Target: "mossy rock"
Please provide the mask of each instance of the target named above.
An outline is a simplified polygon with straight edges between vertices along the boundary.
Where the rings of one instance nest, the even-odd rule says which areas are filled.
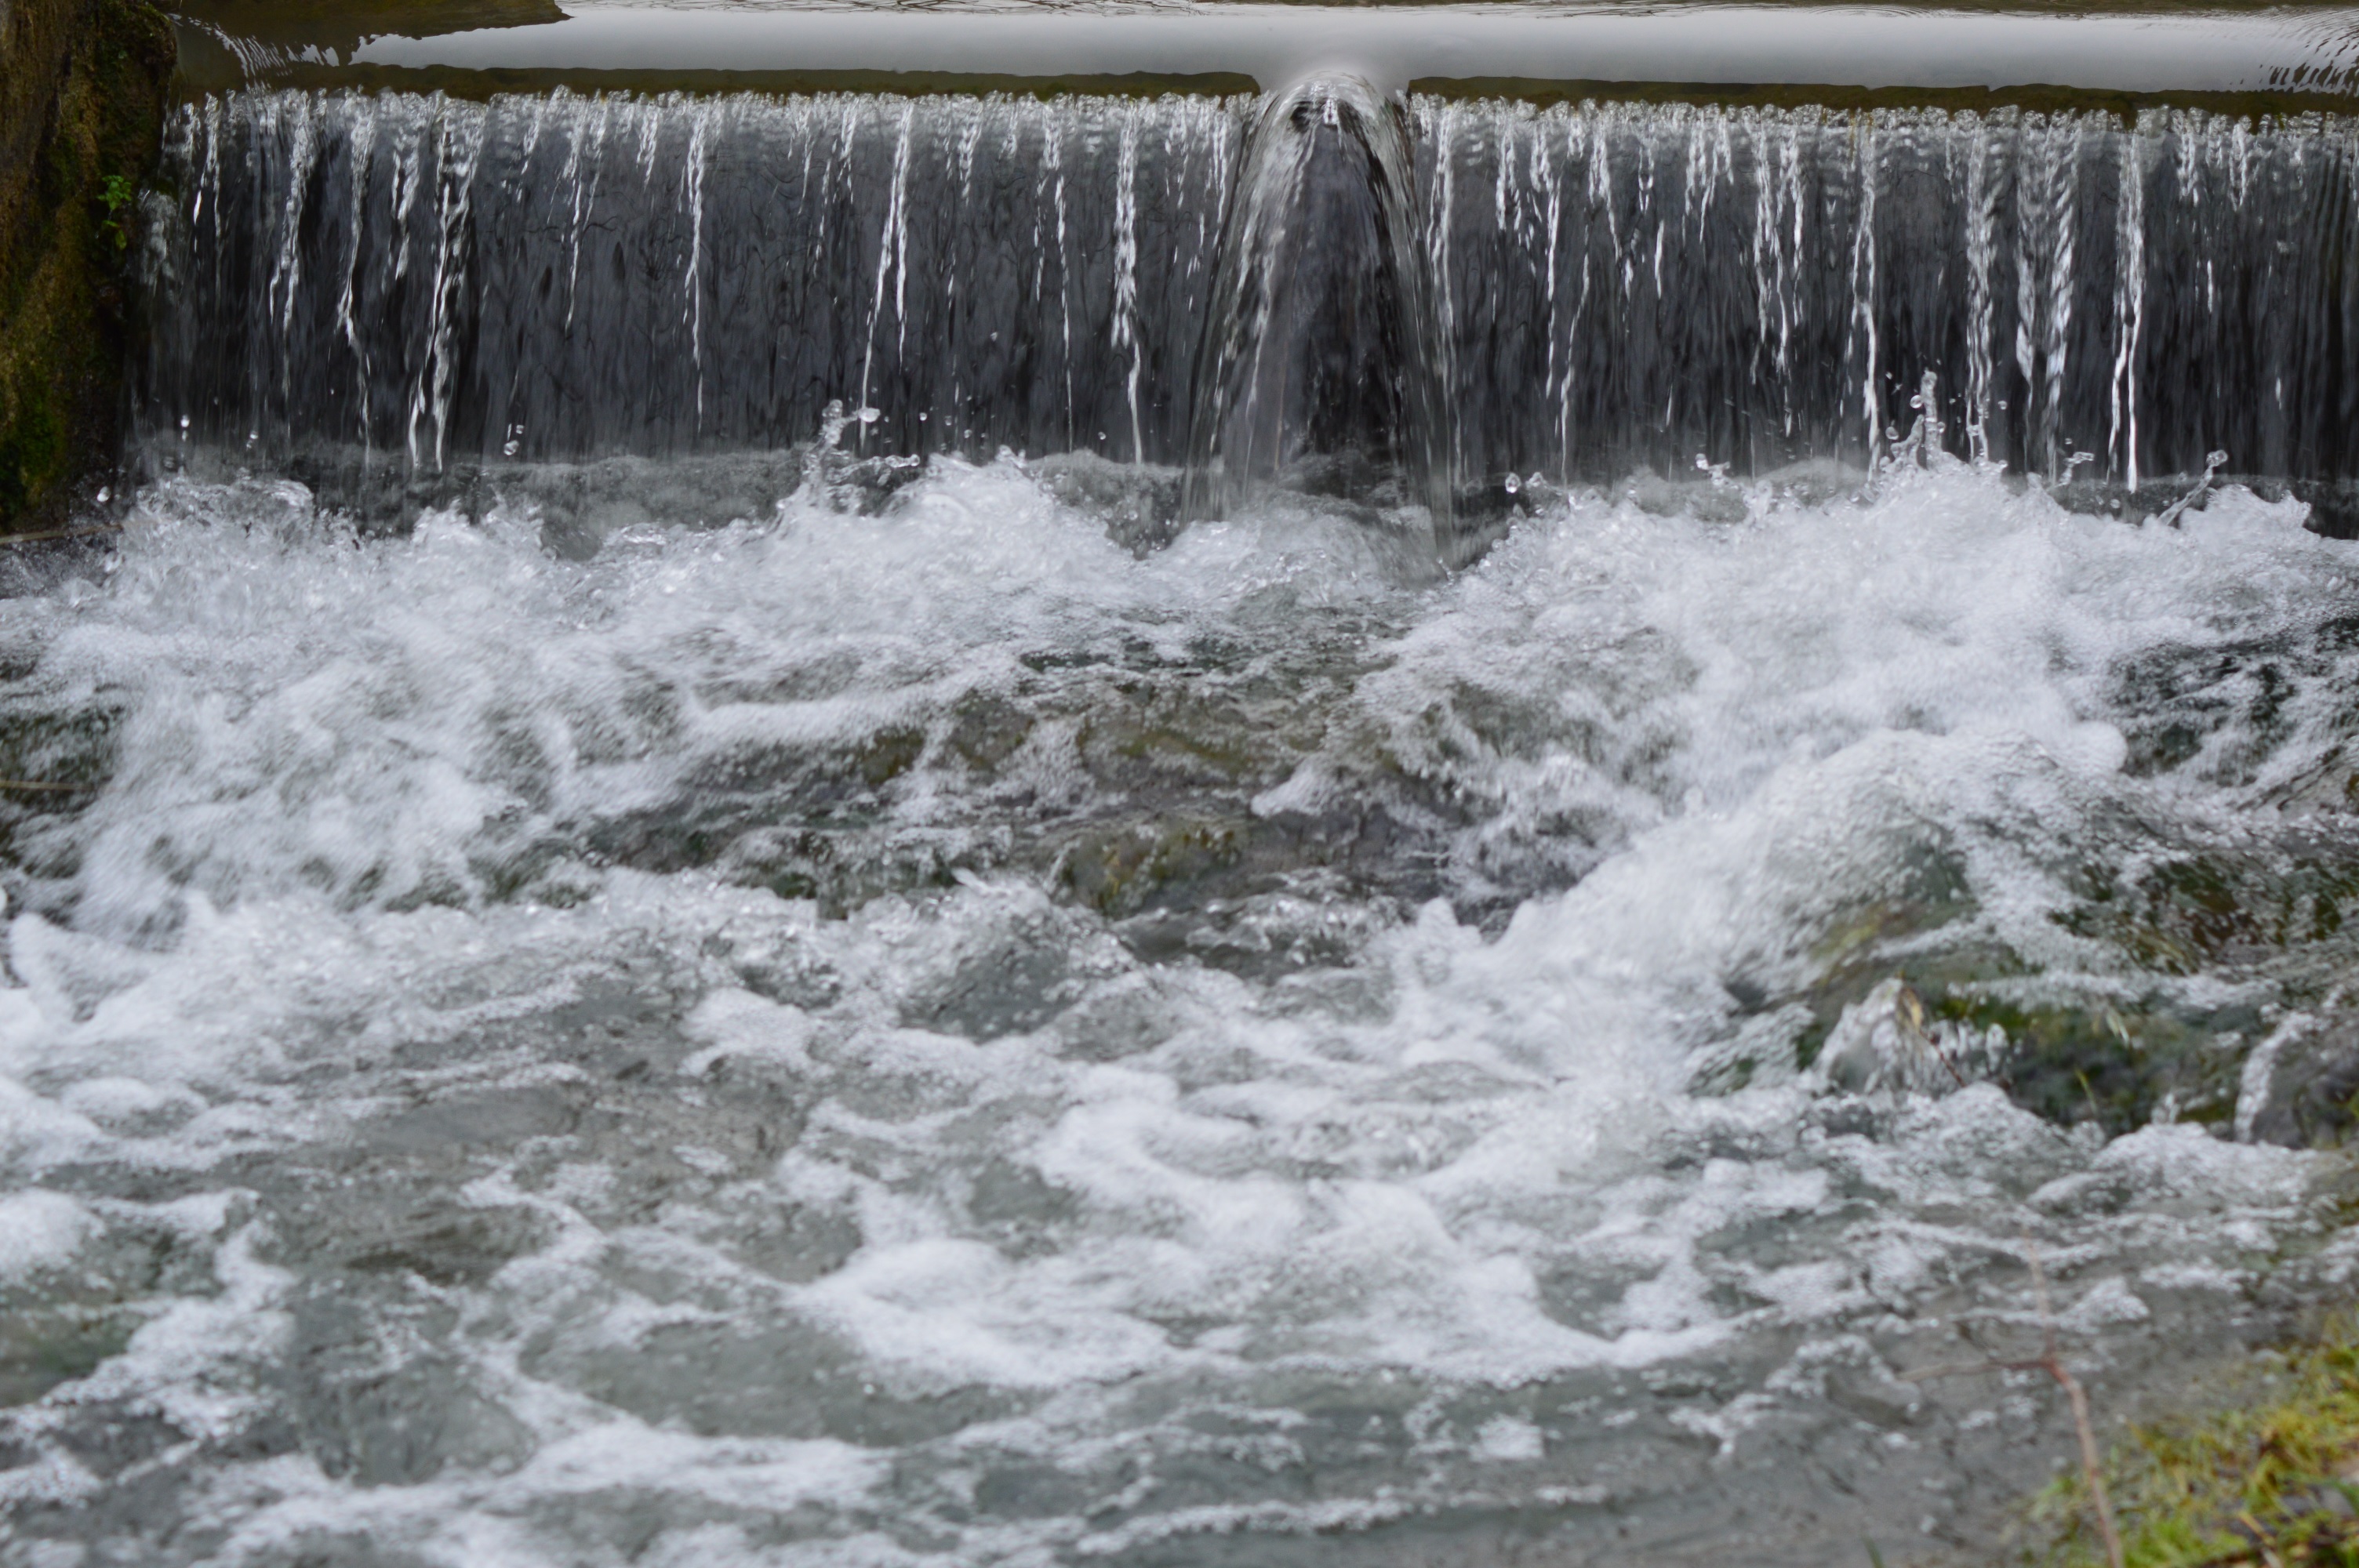
[[[985,692],[974,692],[961,698],[954,706],[946,742],[951,752],[978,773],[994,773],[1027,741],[1036,724],[1033,716],[1007,698]]]
[[[110,468],[116,457],[123,368],[136,332],[128,282],[139,187],[154,167],[174,49],[169,26],[157,10],[131,0],[16,0],[0,49],[0,531],[23,531],[59,520],[82,476]]]
[[[1794,1045],[1797,1066],[1811,1068],[1841,1015],[1884,979],[1898,979],[1920,1000],[1928,1027],[1948,1026],[1949,1038],[1984,1036],[1995,1028],[2005,1038],[1987,1068],[2016,1104],[2061,1126],[2093,1122],[2111,1136],[2136,1130],[2167,1112],[2171,1119],[2217,1124],[2234,1119],[2245,1053],[2262,1030],[2258,1010],[2237,1005],[2210,1011],[2189,1010],[2158,991],[2125,1000],[2043,980],[2004,947],[1970,943],[1951,950],[1921,951],[1879,964],[1866,955],[1846,965],[1838,977],[1803,1000],[1811,1011]]]
[[[1955,985],[2018,975],[2024,968],[2013,952],[1981,942],[1929,946],[1924,939],[1971,916],[1976,909],[1962,863],[1953,855],[1930,849],[1916,858],[1886,895],[1856,904],[1833,918],[1808,951],[1815,979],[1799,990],[1776,993],[1744,974],[1724,977],[1722,984],[1745,1014],[1799,1008],[1809,1018],[1796,1039],[1796,1066],[1807,1070],[1846,1009],[1861,1001],[1881,982],[1897,975],[1921,994],[1938,994]]]
[[[1091,831],[1070,845],[1058,866],[1058,881],[1071,896],[1105,915],[1117,918],[1139,912],[1177,888],[1236,867],[1245,855],[1249,833],[1244,825],[1202,819],[1176,817]]]
[[[1295,755],[1274,737],[1266,721],[1217,697],[1142,684],[1124,694],[1131,700],[1094,709],[1082,726],[1077,742],[1081,759],[1093,778],[1114,788],[1190,786],[1266,787],[1284,777],[1294,762]]]
[[[2080,873],[2080,903],[2056,916],[2058,924],[2077,935],[2105,944],[2139,968],[2173,976],[2191,975],[2224,962],[2263,960],[2294,947],[2338,937],[2359,907],[2359,858],[2321,851],[2279,857],[2217,852],[2176,858],[2126,876],[2111,868],[2093,866]]]
[[[2288,1029],[2272,1046],[2259,1082],[2252,1086],[2253,1104],[2238,1106],[2239,1118],[2256,1140],[2290,1147],[2321,1149],[2346,1146],[2359,1137],[2359,1017],[2339,1009]]]
[[[1806,1020],[1794,1038],[1795,1065],[1809,1070],[1843,1014],[1886,979],[1898,979],[1920,1000],[1926,1024],[1957,1037],[2005,1036],[1987,1067],[2017,1104],[2059,1124],[2095,1123],[2110,1135],[2133,1130],[2161,1114],[2197,1123],[2232,1120],[2245,1053],[2265,1031],[2257,1008],[2236,1004],[2211,1010],[2188,1007],[2161,986],[2147,986],[2134,997],[2044,979],[2009,947],[1973,934],[1945,944],[1936,935],[1973,912],[1963,881],[1930,862],[1923,875],[1897,896],[1863,906],[1835,925],[1811,951],[1820,976],[1800,992],[1768,997],[1734,981],[1728,988],[1747,1013],[1795,1009]],[[2195,904],[2197,918],[2217,920],[2217,905]],[[2225,928],[2204,927],[2207,939],[2226,941]],[[2192,951],[2191,939],[2181,937],[2173,951]]]
[[[94,800],[114,773],[121,711],[110,704],[79,711],[32,707],[0,711],[0,860],[39,878],[67,878],[79,870],[79,848],[72,837],[40,833],[40,825],[77,814]]]
[[[105,704],[81,710],[24,708],[0,712],[0,779],[59,786],[74,793],[96,793],[113,774],[116,760],[117,730],[124,716],[120,708]]]
[[[2126,1005],[2098,998],[2042,1002],[1961,990],[1931,1001],[1931,1014],[1977,1030],[2002,1029],[2008,1044],[1999,1064],[2000,1079],[2015,1102],[2059,1124],[2094,1122],[2111,1136],[2136,1130],[2169,1109],[2172,1119],[2208,1125],[2234,1119],[2244,1051],[2223,1044],[2235,1036],[2248,1040],[2258,1017],[2238,1011],[2189,1015],[2152,996]]]

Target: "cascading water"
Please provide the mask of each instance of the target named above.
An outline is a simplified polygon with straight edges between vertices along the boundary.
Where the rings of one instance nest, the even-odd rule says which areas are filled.
[[[2354,1130],[2359,554],[2335,538],[2358,376],[2350,121],[1523,103],[1383,93],[1333,73],[1259,100],[242,92],[196,101],[172,128],[154,218],[134,492],[114,536],[11,557],[0,608],[0,1563],[891,1565],[1800,1564],[1986,1563],[2017,1503],[2075,1448],[2043,1372],[1917,1375],[2061,1345],[2110,1424],[2359,1278],[2340,1141]]]
[[[1321,78],[1273,97],[1263,106],[1239,180],[1200,356],[1200,395],[1190,436],[1186,515],[1216,518],[1249,501],[1256,483],[1284,478],[1295,486],[1353,499],[1378,496],[1424,506],[1430,549],[1457,565],[1472,554],[1451,530],[1452,499],[1425,265],[1414,200],[1412,161],[1399,109],[1360,81]]]
[[[246,94],[189,110],[167,151],[182,199],[162,287],[181,305],[159,321],[145,406],[166,438],[255,446],[273,458],[445,470],[452,463],[728,450],[810,438],[831,400],[880,410],[859,442],[891,452],[1093,451],[1125,461],[1176,462],[1187,442],[1195,329],[1202,318],[1243,111],[1221,101],[764,99],[657,102],[559,94],[481,103],[397,95]]]
[[[1905,431],[1922,374],[1938,375],[1951,445],[2056,481],[2083,453],[2114,481],[2201,471],[2208,450],[2225,447],[2244,472],[2336,481],[2359,475],[2350,402],[2359,377],[2359,276],[2344,264],[2359,233],[2359,151],[2350,122],[2308,120],[2260,127],[2197,114],[2150,112],[2127,127],[2109,114],[1826,114],[1615,106],[1550,109],[1420,102],[1418,141],[1438,257],[1462,469],[1612,480],[1641,465],[1674,472],[1700,457],[1756,473],[1819,457],[1868,464]]]
[[[1868,467],[1904,430],[1923,373],[1938,375],[1948,442],[2049,480],[2169,481],[2228,450],[2231,471],[2297,482],[2343,517],[2338,485],[2359,476],[2349,402],[2359,381],[2354,132],[2343,120],[2266,125],[2157,111],[2127,128],[2109,115],[1556,107],[1415,100],[1403,112],[1344,81],[1247,105],[1225,101],[498,98],[489,105],[396,95],[246,93],[188,111],[169,151],[180,199],[160,267],[177,308],[160,322],[141,405],[164,458],[184,438],[328,475],[376,462],[397,476],[519,461],[737,450],[809,439],[832,400],[879,411],[856,435],[861,450],[987,458],[1001,448],[1194,468],[1188,513],[1216,515],[1258,475],[1426,505],[1446,557],[1463,560],[1487,535],[1503,474],[1588,483],[1723,463],[1755,475],[1819,460]]]

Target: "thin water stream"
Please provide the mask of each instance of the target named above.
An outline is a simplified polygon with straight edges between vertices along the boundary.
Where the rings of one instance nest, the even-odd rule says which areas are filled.
[[[0,1568],[92,1564],[1667,1564],[1992,1562],[2073,1438],[2045,1374],[1939,1370],[2023,1355],[2053,1329],[2110,1425],[2349,1292],[2359,881],[2359,545],[2352,545],[2353,123],[2328,114],[1703,106],[1402,95],[1339,73],[1265,96],[434,95],[263,86],[190,96],[149,200],[148,345],[120,535],[10,557],[0,606]]]

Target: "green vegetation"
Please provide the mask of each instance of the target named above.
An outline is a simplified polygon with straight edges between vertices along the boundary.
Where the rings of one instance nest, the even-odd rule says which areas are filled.
[[[2139,1426],[2108,1458],[2103,1482],[2119,1518],[2126,1568],[2194,1568],[2251,1563],[2284,1568],[2352,1568],[2359,1563],[2359,1319],[2336,1319],[2310,1344],[2258,1357],[2222,1392],[2236,1403],[2215,1413]],[[2076,1473],[2055,1482],[2034,1504],[2034,1518],[2049,1532],[2045,1560],[2059,1568],[2100,1564],[2105,1558],[2092,1524],[2087,1483]]]
[[[100,235],[119,251],[128,248],[133,216],[123,210],[136,200],[136,188],[132,180],[121,174],[108,174],[95,196],[106,214],[100,226]]]

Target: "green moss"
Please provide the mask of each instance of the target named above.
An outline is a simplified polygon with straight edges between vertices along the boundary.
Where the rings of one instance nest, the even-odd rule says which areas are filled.
[[[2185,1016],[2154,998],[2121,1003],[2099,996],[2058,1001],[2025,1001],[1975,989],[1942,993],[1928,1004],[1931,1015],[1981,1031],[1998,1026],[2008,1041],[1999,1071],[2012,1098],[2035,1113],[2061,1123],[2094,1121],[2111,1136],[2146,1126],[2168,1099],[2177,1119],[2205,1123],[2232,1119],[2242,1056],[2216,1049],[2215,1040],[2243,1020]]]
[[[2359,1322],[2344,1316],[2308,1345],[2260,1357],[2223,1390],[2223,1407],[2213,1413],[2143,1425],[2113,1452],[2103,1478],[2116,1511],[2129,1568],[2191,1568],[2197,1564],[2359,1565]],[[2045,1561],[2075,1568],[2104,1561],[2090,1523],[2087,1487],[2077,1472],[2051,1486],[2032,1507],[2044,1533]]]
[[[1162,891],[1234,866],[1245,851],[1245,837],[1234,825],[1175,817],[1087,837],[1070,849],[1060,867],[1059,879],[1069,892],[1103,914],[1118,917],[1133,914],[1151,903]]]
[[[2212,1010],[2190,1006],[2158,988],[2129,998],[2039,976],[2008,947],[1970,936],[1952,945],[1926,945],[1913,939],[1948,925],[1970,907],[1962,898],[1905,898],[1871,905],[1832,930],[1813,953],[1822,968],[1815,983],[1798,994],[1762,999],[1762,1007],[1801,1004],[1809,1017],[1795,1035],[1795,1065],[1809,1070],[1843,1012],[1887,979],[1900,979],[1921,1000],[1927,1020],[1974,1038],[2000,1031],[2005,1042],[1989,1064],[1993,1076],[2017,1104],[2060,1125],[2093,1121],[2112,1135],[2143,1127],[2166,1108],[2173,1119],[2205,1124],[2233,1118],[2243,1054],[2222,1046],[2233,1037],[2256,1038],[2263,1027],[2257,1010],[2241,1003]]]
[[[57,485],[70,460],[68,421],[46,365],[28,362],[29,356],[9,367],[14,373],[0,400],[7,416],[0,421],[0,521],[29,514],[37,503]],[[26,323],[31,332],[47,339],[45,312]]]
[[[2163,863],[2125,879],[2109,868],[2092,867],[2082,874],[2081,903],[2055,918],[2073,934],[2108,944],[2141,968],[2173,976],[2195,974],[2224,959],[2265,956],[2297,945],[2324,940],[2341,933],[2348,912],[2359,908],[2359,866],[2308,858],[2292,859],[2281,864],[2252,863],[2222,855],[2196,855]]]

